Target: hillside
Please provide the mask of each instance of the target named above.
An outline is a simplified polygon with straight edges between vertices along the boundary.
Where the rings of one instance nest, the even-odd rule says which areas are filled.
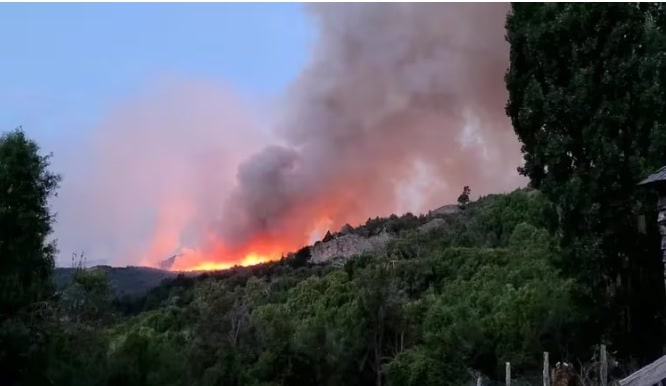
[[[112,362],[128,355],[153,355],[148,370],[155,378],[155,385],[168,381],[172,384],[191,384],[205,376],[207,384],[270,384],[271,380],[282,379],[281,384],[318,384],[317,379],[329,379],[331,384],[372,384],[378,365],[389,384],[465,384],[479,373],[494,380],[502,377],[503,363],[510,360],[517,378],[527,382],[538,375],[542,351],[549,350],[554,359],[560,358],[562,346],[586,356],[587,342],[575,341],[570,331],[579,312],[571,304],[572,282],[560,277],[554,264],[560,256],[552,231],[552,209],[538,192],[520,189],[510,194],[484,197],[460,210],[449,209],[422,216],[405,215],[371,219],[361,226],[329,234],[323,240],[280,261],[193,276],[179,276],[148,291],[145,297],[118,302],[118,310],[126,316],[109,326],[108,333],[100,342],[124,342]],[[319,250],[332,251],[340,244],[351,246],[341,254],[330,252],[327,259],[316,259]],[[385,241],[364,249],[379,237]],[[451,383],[441,383],[441,377],[450,377]],[[453,363],[452,368],[442,368],[441,363]],[[132,269],[116,272],[129,275]]]
[[[115,379],[127,370],[119,364],[130,358],[148,355],[150,365],[146,369],[132,368],[136,374],[152,373],[156,384],[267,384],[278,378],[283,385],[318,384],[317,379],[329,379],[332,384],[366,385],[379,375],[390,385],[461,385],[473,381],[472,373],[493,380],[502,378],[504,362],[510,361],[518,384],[538,384],[541,353],[549,351],[554,362],[569,354],[585,360],[597,342],[585,339],[585,325],[579,322],[586,311],[576,304],[576,287],[571,279],[561,276],[558,266],[562,256],[557,239],[554,208],[538,191],[522,188],[511,193],[485,196],[463,208],[451,204],[420,216],[410,215],[371,218],[358,227],[347,226],[278,261],[214,272],[182,274],[144,267],[115,268],[101,265],[87,270],[90,274],[103,272],[114,293],[112,304],[106,306],[85,277],[80,275],[93,293],[77,292],[104,322],[104,331],[85,355],[101,355],[110,347],[117,347],[102,369],[95,370],[89,376]],[[67,286],[75,270],[58,268],[55,276],[60,286]],[[617,377],[630,371],[619,365],[610,369]],[[219,362],[223,351],[230,362]],[[449,377],[451,382],[441,382],[442,377]],[[443,369],[441,363],[455,364]]]
[[[399,217],[395,215],[384,218],[379,217],[368,219],[366,223],[354,228],[348,225],[337,232],[327,234],[322,240],[317,242],[312,246],[308,246],[304,249],[309,251],[308,261],[315,264],[330,263],[341,264],[352,257],[381,250],[387,246],[389,242],[406,233],[415,230],[426,232],[440,228],[446,224],[446,218],[460,212],[458,205],[446,205],[431,211],[427,215],[415,216],[409,213]],[[115,267],[102,265],[88,268],[94,270],[100,270],[105,272],[107,279],[116,296],[138,296],[143,295],[149,290],[157,286],[165,280],[175,278],[179,273],[161,269],[137,266]],[[64,268],[60,267],[55,269],[55,281],[58,288],[62,288],[71,282],[75,268]],[[195,276],[201,273],[187,273],[186,276]],[[175,260],[175,256],[170,259]]]
[[[434,229],[445,223],[444,218],[460,211],[457,205],[447,205],[432,211],[427,215],[417,217],[411,214],[407,214],[401,217],[393,215],[387,218],[378,218],[370,219],[364,224],[355,228],[348,226],[343,227],[339,232],[327,234],[323,240],[305,248],[311,253],[308,259],[311,263],[343,262],[351,257],[382,249],[392,240],[404,233],[414,229],[425,231]],[[115,267],[101,265],[88,268],[94,270],[100,270],[105,272],[108,281],[116,296],[121,297],[126,295],[133,296],[143,295],[149,290],[157,286],[165,280],[175,278],[179,273],[161,269],[137,266]],[[71,282],[75,268],[69,268],[57,267],[55,271],[54,279],[58,288],[62,288]],[[186,276],[195,276],[201,273],[187,273]]]
[[[67,327],[62,338],[87,340],[74,351],[55,356],[78,363],[75,373],[80,385],[105,384],[168,385],[299,385],[304,384],[361,385],[380,383],[387,385],[465,385],[482,376],[490,381],[502,379],[505,362],[510,362],[517,385],[538,384],[543,350],[549,352],[554,363],[571,355],[586,361],[594,344],[580,321],[586,310],[577,305],[574,281],[561,275],[558,265],[561,260],[552,205],[537,191],[522,188],[511,193],[483,197],[462,209],[450,205],[417,217],[411,214],[368,219],[364,224],[329,233],[320,241],[275,262],[206,273],[178,274],[151,268],[98,266],[87,270],[57,269],[56,278],[64,293],[61,301]],[[629,369],[619,366],[610,370],[620,376]],[[114,293],[105,293],[104,278]],[[72,277],[78,282],[69,288]]]

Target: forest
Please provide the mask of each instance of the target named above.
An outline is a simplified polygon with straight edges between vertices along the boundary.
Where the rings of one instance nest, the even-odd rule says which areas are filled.
[[[63,178],[51,169],[50,158],[21,128],[0,135],[0,371],[3,385],[135,386],[220,385],[469,385],[482,375],[487,385],[503,383],[504,363],[510,361],[516,384],[540,384],[542,353],[548,351],[553,361],[571,362],[579,373],[594,365],[598,345],[605,344],[613,358],[610,379],[620,378],[664,354],[664,274],[657,223],[657,192],[638,186],[638,182],[666,164],[666,13],[661,4],[643,3],[513,3],[506,24],[506,37],[510,45],[510,64],[505,77],[508,98],[506,110],[522,148],[524,163],[517,172],[529,178],[529,187],[464,203],[464,209],[443,216],[441,225],[426,232],[417,229],[422,219],[412,215],[372,219],[353,230],[368,235],[385,226],[400,234],[382,250],[354,257],[341,264],[312,264],[308,246],[279,261],[193,276],[179,275],[140,295],[116,296],[104,271],[77,266],[66,286],[56,286],[54,270],[56,243],[48,241],[56,218],[48,205]],[[580,377],[588,385],[600,385],[600,379]]]

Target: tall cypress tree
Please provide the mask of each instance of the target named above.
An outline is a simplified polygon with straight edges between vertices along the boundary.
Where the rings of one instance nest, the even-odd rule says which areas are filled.
[[[654,225],[646,235],[638,232],[635,219],[639,213],[649,213],[648,224],[653,225],[656,220],[654,210],[656,199],[636,186],[638,181],[666,163],[666,69],[664,15],[661,5],[620,3],[588,4],[547,3],[537,4],[515,3],[507,20],[507,39],[510,44],[510,67],[506,77],[509,99],[506,111],[522,144],[525,163],[520,172],[530,178],[531,185],[540,190],[557,205],[563,246],[567,252],[567,259],[561,263],[564,273],[577,278],[582,290],[581,295],[590,310],[586,336],[591,344],[607,338],[623,353],[646,362],[661,353],[664,287],[657,234]]]

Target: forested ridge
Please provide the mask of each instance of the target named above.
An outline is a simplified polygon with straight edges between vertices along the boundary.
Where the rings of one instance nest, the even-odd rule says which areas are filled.
[[[525,163],[518,171],[529,178],[531,186],[508,193],[460,201],[461,211],[440,216],[438,226],[426,231],[419,229],[430,217],[409,215],[373,219],[349,231],[366,237],[386,228],[398,235],[385,247],[335,264],[313,264],[308,246],[279,261],[194,276],[179,275],[143,293],[120,296],[111,289],[105,269],[74,268],[68,285],[56,287],[54,269],[55,244],[48,242],[55,218],[47,203],[56,192],[61,178],[50,170],[50,160],[20,128],[0,136],[0,373],[3,385],[467,385],[483,375],[489,385],[504,378],[504,362],[511,362],[513,377],[521,384],[540,384],[542,353],[548,351],[552,360],[572,363],[580,374],[594,366],[597,345],[606,344],[613,359],[610,374],[614,380],[661,356],[664,349],[664,283],[656,211],[657,193],[637,186],[639,181],[666,163],[666,56],[666,14],[659,3],[564,4],[514,4],[506,22],[511,62],[505,78],[509,96],[506,109],[522,147]],[[580,376],[587,386],[601,381],[594,376]]]

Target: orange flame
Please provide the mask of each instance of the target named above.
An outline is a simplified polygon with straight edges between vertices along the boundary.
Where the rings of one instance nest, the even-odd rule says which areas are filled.
[[[229,269],[235,266],[250,266],[280,259],[287,251],[280,250],[276,245],[263,245],[255,243],[244,249],[255,248],[259,252],[235,252],[229,251],[220,244],[207,249],[194,249],[184,248],[179,255],[170,269],[174,271],[209,271]]]
[[[241,261],[215,261],[211,258],[204,258],[203,261],[192,266],[180,264],[178,265],[174,264],[174,266],[183,268],[172,268],[173,270],[188,271],[208,271],[223,270],[231,268],[235,266],[248,266],[260,264],[269,261],[275,260],[275,258],[271,256],[267,256],[250,253],[245,256]]]
[[[157,219],[157,224],[149,247],[143,254],[142,264],[148,266],[159,267],[161,262],[177,251],[175,260],[169,269],[173,271],[206,271],[223,270],[238,266],[249,266],[277,260],[297,250],[316,239],[320,239],[331,226],[335,226],[327,216],[321,216],[319,220],[309,224],[310,232],[305,232],[301,229],[279,235],[265,234],[258,234],[253,237],[244,245],[239,248],[230,249],[214,234],[208,231],[201,245],[195,248],[183,247],[181,241],[184,230],[196,220],[193,216],[189,206],[180,201],[180,205],[165,205]],[[326,208],[322,205],[321,212],[326,213]]]

